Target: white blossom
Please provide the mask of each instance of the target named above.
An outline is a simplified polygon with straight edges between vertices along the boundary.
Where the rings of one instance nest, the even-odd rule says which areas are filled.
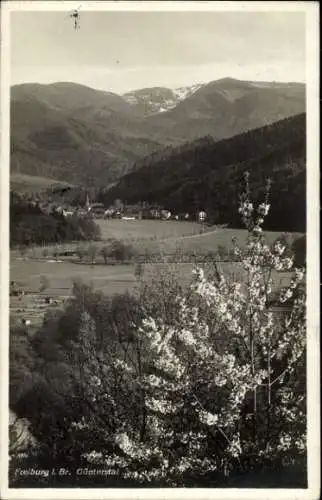
[[[258,209],[258,213],[263,216],[267,216],[270,208],[270,205],[265,203],[263,203],[259,205]]]
[[[88,461],[99,460],[124,469],[123,476],[143,482],[180,477],[187,471],[200,472],[215,470],[226,473],[236,461],[251,452],[261,458],[285,456],[293,448],[302,453],[305,449],[305,417],[304,402],[288,380],[294,374],[305,348],[305,298],[298,287],[305,280],[305,270],[296,268],[288,285],[279,290],[277,295],[282,303],[290,300],[290,312],[285,316],[276,314],[270,307],[276,272],[292,271],[294,263],[293,257],[285,257],[285,246],[279,241],[273,247],[265,242],[262,225],[270,209],[268,198],[255,209],[247,194],[239,209],[248,230],[248,238],[244,247],[235,244],[234,251],[238,257],[242,278],[232,279],[228,273],[220,275],[218,280],[209,279],[205,270],[197,266],[193,271],[193,281],[187,294],[178,293],[175,301],[176,317],[169,319],[161,314],[152,317],[148,313],[137,329],[137,337],[145,346],[148,360],[139,373],[128,359],[114,359],[112,364],[129,394],[132,389],[132,399],[122,398],[122,402],[130,417],[119,416],[119,430],[109,438],[116,450],[106,457],[91,451],[87,456]],[[94,373],[89,385],[99,408],[102,401],[102,385],[101,374]],[[222,463],[208,444],[219,435],[222,440],[224,449]],[[259,432],[254,436],[249,430],[256,415],[265,422],[265,432]],[[79,432],[87,432],[95,427],[85,418],[71,425]],[[268,398],[273,386],[275,391],[270,403],[269,423],[267,415]],[[106,395],[107,401],[117,401],[117,391]],[[144,420],[144,433],[140,433],[138,428]],[[113,409],[117,418],[118,405],[114,402]],[[269,424],[272,428],[271,435],[265,435]],[[131,411],[137,403],[137,414]],[[246,406],[248,413],[243,415]]]
[[[218,415],[215,415],[209,412],[204,411],[200,411],[199,414],[199,418],[201,422],[209,426],[211,426],[215,425],[218,421]]]

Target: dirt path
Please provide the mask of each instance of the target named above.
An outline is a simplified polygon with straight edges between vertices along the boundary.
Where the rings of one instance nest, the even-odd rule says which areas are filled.
[[[200,233],[187,235],[177,236],[172,236],[162,239],[159,240],[160,243],[165,242],[171,241],[171,240],[175,241],[176,240],[181,240],[179,241],[186,239],[198,238],[206,236],[211,235],[218,232],[219,229],[214,229],[216,230],[207,231]]]
[[[206,231],[202,233],[198,234],[188,235],[177,238],[178,239],[187,239],[198,238],[206,236],[211,235],[218,232],[218,229],[217,229],[210,231]]]

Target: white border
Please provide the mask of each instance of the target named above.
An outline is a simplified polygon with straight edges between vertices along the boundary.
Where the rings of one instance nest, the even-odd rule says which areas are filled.
[[[319,115],[318,111],[319,95],[319,2],[284,1],[272,2],[267,1],[247,2],[206,1],[190,2],[178,1],[104,2],[84,2],[78,1],[10,1],[2,2],[1,9],[1,166],[1,194],[0,198],[1,214],[1,296],[0,311],[2,336],[1,341],[1,428],[1,460],[0,475],[1,499],[37,499],[44,498],[83,499],[92,498],[135,499],[188,498],[208,499],[212,498],[229,499],[300,499],[319,499],[320,483],[320,406],[319,311],[319,139]],[[10,34],[10,12],[18,10],[31,11],[70,11],[81,4],[82,10],[101,11],[239,11],[248,12],[265,11],[300,11],[306,13],[307,127],[307,226],[308,288],[307,320],[308,330],[307,355],[308,407],[308,489],[183,489],[12,489],[8,489],[7,464],[8,435],[7,431],[8,413],[8,379],[9,283],[9,130]]]

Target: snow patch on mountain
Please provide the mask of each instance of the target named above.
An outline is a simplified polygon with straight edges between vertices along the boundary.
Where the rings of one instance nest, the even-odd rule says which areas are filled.
[[[179,102],[180,101],[185,99],[188,97],[189,97],[203,86],[203,84],[196,84],[191,86],[185,87],[180,87],[173,90]]]
[[[195,84],[190,86],[181,87],[173,89],[159,87],[155,87],[137,90],[127,93],[122,96],[130,105],[139,109],[148,115],[167,112],[176,107],[179,102],[189,97],[203,86],[203,84]]]

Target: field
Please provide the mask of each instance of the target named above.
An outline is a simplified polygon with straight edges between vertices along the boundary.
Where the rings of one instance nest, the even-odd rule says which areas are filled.
[[[109,295],[133,289],[137,282],[135,275],[135,264],[105,265],[99,256],[95,265],[88,263],[81,263],[72,258],[53,259],[49,256],[44,258],[42,254],[44,248],[38,247],[25,258],[20,257],[18,251],[11,252],[10,273],[10,280],[14,280],[18,286],[26,292],[24,296],[18,297],[11,297],[10,309],[12,318],[18,319],[27,318],[34,324],[39,324],[45,311],[49,307],[45,302],[45,297],[49,296],[55,301],[52,307],[60,307],[64,301],[70,296],[73,280],[80,280],[86,283],[92,283],[96,290],[100,290]],[[231,241],[234,236],[243,245],[247,236],[247,232],[242,230],[205,228],[205,232],[199,233],[202,228],[198,223],[178,222],[144,221],[100,220],[103,241],[94,243],[98,246],[103,246],[109,238],[117,238],[131,243],[138,252],[151,254],[160,253],[164,255],[172,254],[179,249],[182,254],[189,252],[199,254],[217,250],[218,244],[231,249]],[[182,264],[178,263],[173,266],[179,280],[188,280],[191,276],[192,264]],[[228,262],[219,264],[223,271],[228,272],[234,279],[243,280],[238,264]],[[144,269],[145,280],[153,277],[156,267],[169,266],[165,264],[145,264]],[[289,273],[280,273],[274,277],[275,286],[281,286],[289,280]],[[280,233],[271,232],[266,234],[269,242],[273,242]],[[48,287],[40,293],[41,278],[46,277]],[[62,245],[61,251],[78,247],[78,243]],[[292,234],[292,239],[299,235]]]
[[[99,219],[95,221],[100,227],[102,236],[102,240],[94,243],[99,248],[105,246],[108,241],[112,239],[118,239],[132,245],[137,252],[143,254],[172,254],[177,251],[186,252],[194,252],[198,254],[203,254],[208,252],[217,250],[218,244],[230,249],[232,242],[234,236],[240,244],[244,244],[247,237],[247,230],[241,230],[203,226],[196,222],[145,220],[105,220]],[[63,251],[73,250],[80,246],[85,248],[90,242],[74,242],[59,245],[59,248]],[[26,255],[36,257],[42,257],[44,247],[28,248]],[[268,243],[272,243],[282,233],[278,232],[267,232],[266,235]],[[301,233],[292,233],[289,238],[292,240],[301,236]],[[49,255],[54,249],[56,245],[46,245]],[[11,252],[12,258],[18,257],[19,252],[15,250]]]
[[[146,248],[152,253],[160,251],[159,252],[166,254],[170,254],[179,251],[182,253],[192,252],[200,255],[209,252],[217,251],[219,245],[226,247],[229,250],[232,246],[232,239],[236,238],[237,242],[242,246],[246,243],[247,235],[247,230],[241,230],[222,228],[215,229],[213,228],[207,228],[207,230],[201,234],[186,235],[176,238],[169,238],[162,240],[154,241],[150,241],[146,244]],[[280,236],[281,232],[267,232],[266,235],[268,244],[271,244]],[[297,238],[302,234],[298,233],[292,233],[292,238]],[[140,242],[137,247],[140,248]]]
[[[108,292],[110,287],[112,292],[124,291],[124,284],[128,284],[134,281],[134,266],[126,265],[119,265],[111,266],[97,265],[93,266],[86,264],[78,264],[66,261],[43,260],[43,261],[32,260],[22,261],[12,261],[10,267],[10,279],[16,281],[17,284],[22,286],[32,293],[38,293],[40,286],[40,277],[45,275],[49,282],[49,286],[44,295],[57,296],[69,296],[73,281],[77,279],[89,283],[92,281],[97,289],[101,289]]]
[[[41,322],[44,312],[50,308],[45,302],[45,297],[51,297],[54,301],[52,307],[60,307],[66,299],[70,298],[73,280],[81,280],[85,283],[93,283],[95,289],[103,290],[106,294],[121,293],[126,289],[134,286],[135,280],[133,266],[98,266],[80,265],[67,262],[44,261],[40,262],[35,260],[23,261],[11,261],[10,270],[10,280],[14,280],[20,288],[26,291],[25,296],[14,297],[10,297],[10,306],[11,316],[17,320],[29,319],[34,327]],[[45,276],[48,281],[48,287],[44,291],[40,292],[41,277]]]
[[[98,247],[104,246],[109,240],[114,239],[121,240],[130,244],[139,251],[145,252],[145,250],[152,251],[159,248],[159,242],[165,241],[174,242],[180,241],[183,238],[196,237],[205,231],[213,232],[213,228],[205,226],[205,228],[196,222],[174,221],[146,220],[119,220],[113,219],[109,220],[97,219],[96,222],[101,231],[101,241],[95,242]],[[60,245],[58,246],[65,251],[72,250],[80,246],[85,247],[90,242],[74,242]],[[27,250],[26,255],[37,257],[41,257],[44,247],[33,247]],[[49,252],[53,251],[56,245],[44,245]],[[14,258],[18,256],[19,252],[15,250],[10,254]]]
[[[100,226],[103,241],[112,238],[127,240],[145,240],[153,238],[160,240],[171,238],[178,238],[186,236],[200,234],[203,230],[202,225],[196,222],[150,220],[119,220],[115,219],[105,220],[99,219],[95,222]],[[211,228],[207,228],[207,230],[211,230]]]

